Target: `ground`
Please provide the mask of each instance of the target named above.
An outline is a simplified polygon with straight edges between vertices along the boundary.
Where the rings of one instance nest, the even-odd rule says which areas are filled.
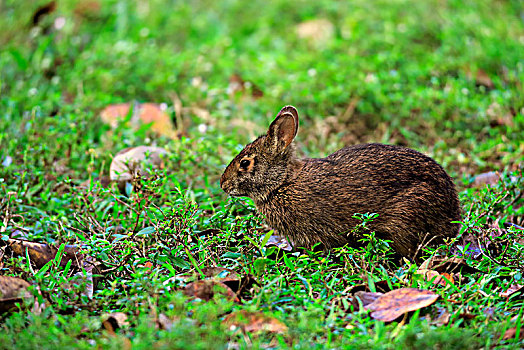
[[[0,3],[0,231],[2,242],[0,276],[15,276],[30,283],[29,298],[1,317],[0,348],[86,348],[96,346],[103,348],[287,348],[462,348],[521,347],[522,292],[508,293],[524,285],[522,273],[524,208],[522,170],[524,155],[524,4],[519,0],[336,1],[133,1],[65,0],[56,2],[7,0]],[[366,249],[347,248],[329,253],[285,253],[264,245],[274,239],[248,199],[230,199],[219,187],[220,174],[243,145],[265,132],[281,106],[296,105],[301,116],[296,148],[303,157],[322,157],[346,145],[372,141],[409,146],[435,158],[453,178],[459,191],[463,213],[462,238],[432,252],[439,256],[463,255],[462,272],[425,267],[410,261],[395,261],[387,244],[370,237]],[[388,323],[375,319],[357,302],[357,291],[382,292],[408,287],[429,290],[440,296],[435,303]],[[140,145],[161,147],[169,152],[152,174],[127,183],[109,183],[110,166],[120,150]],[[249,282],[237,297],[216,295],[210,301],[192,296],[186,286],[208,274],[209,267],[230,268]],[[265,314],[262,324],[274,324],[273,332],[257,333],[230,325],[231,315],[257,311]],[[55,249],[52,257],[41,264],[24,247],[18,255],[10,244],[17,237]],[[167,121],[136,124],[143,103],[152,103],[147,117],[167,117]],[[129,102],[120,122],[105,108]],[[432,283],[424,269],[448,280]],[[120,312],[126,315],[126,322],[120,322],[106,315]],[[68,246],[84,260],[67,259]],[[479,182],[483,178],[494,184],[489,188]]]

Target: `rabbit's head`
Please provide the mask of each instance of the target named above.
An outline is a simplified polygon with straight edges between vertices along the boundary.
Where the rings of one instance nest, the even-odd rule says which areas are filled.
[[[271,124],[267,133],[246,146],[230,163],[222,175],[220,183],[222,189],[227,193],[233,196],[246,196],[256,200],[264,200],[270,192],[279,187],[289,174],[294,158],[294,149],[291,144],[297,133],[299,121],[297,110],[292,106],[285,106],[277,115],[275,119]]]

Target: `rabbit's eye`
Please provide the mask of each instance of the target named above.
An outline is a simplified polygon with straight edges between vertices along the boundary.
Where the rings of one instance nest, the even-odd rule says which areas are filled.
[[[247,170],[248,168],[251,163],[251,161],[247,159],[243,159],[240,163],[240,168],[244,170]]]

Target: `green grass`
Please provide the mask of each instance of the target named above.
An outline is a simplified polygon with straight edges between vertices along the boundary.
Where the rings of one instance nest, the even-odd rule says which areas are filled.
[[[417,267],[406,263],[394,268],[386,245],[372,239],[364,251],[348,249],[325,256],[309,253],[272,257],[273,249],[259,247],[264,235],[262,223],[250,201],[228,199],[217,182],[223,170],[242,145],[264,132],[277,111],[287,103],[297,106],[302,120],[297,142],[302,155],[321,158],[346,144],[375,141],[409,146],[434,157],[455,178],[464,211],[464,227],[480,236],[504,222],[524,223],[522,166],[524,159],[524,6],[520,0],[436,1],[222,1],[58,1],[57,10],[43,17],[36,28],[30,25],[34,11],[46,1],[0,1],[0,238],[7,239],[14,230],[24,231],[28,240],[57,245],[70,243],[104,264],[91,299],[82,293],[83,284],[73,288],[65,284],[75,273],[55,263],[40,271],[23,257],[2,256],[0,275],[20,276],[39,288],[48,306],[40,315],[25,309],[1,317],[0,348],[125,347],[128,340],[134,348],[227,348],[228,341],[242,347],[347,348],[397,349],[523,347],[522,339],[502,340],[506,329],[520,325],[522,298],[498,295],[510,284],[523,284],[521,230],[509,229],[492,243],[485,256],[467,258],[467,263],[482,272],[462,274],[451,287],[435,286],[413,273]],[[405,324],[376,322],[365,313],[353,311],[351,286],[363,283],[363,278],[375,282],[387,280],[391,288],[414,287],[433,289],[442,297],[435,304],[416,313]],[[170,151],[165,168],[152,178],[143,180],[128,197],[121,195],[115,186],[105,189],[95,185],[96,179],[108,173],[112,157],[123,148],[144,144],[164,147]],[[98,118],[106,105],[131,101],[165,103],[183,137],[179,140],[168,139],[143,128],[136,132],[121,124],[114,132]],[[197,276],[199,268],[220,266],[251,274],[258,282],[239,305],[219,298],[211,302],[190,301],[178,290]],[[245,337],[226,328],[220,322],[233,310],[259,310],[284,322],[290,330],[286,336]],[[295,29],[300,22],[324,18],[333,24],[333,34],[318,42],[300,38]],[[117,311],[127,313],[129,322],[112,337],[102,328],[102,314]],[[502,171],[502,181],[493,188],[471,189],[473,176],[486,171]],[[229,80],[235,73],[262,90],[262,97],[252,98],[250,91],[231,93]],[[154,327],[159,313],[180,321],[169,331]],[[432,321],[442,309],[452,314],[449,324],[437,327]],[[175,113],[174,94],[186,108],[180,116]],[[78,186],[87,179],[93,181],[88,188]],[[60,30],[54,26],[63,17],[65,24]],[[480,75],[489,75],[490,83],[482,82]],[[201,123],[208,127],[205,133],[198,130]],[[197,107],[210,113],[195,112]]]

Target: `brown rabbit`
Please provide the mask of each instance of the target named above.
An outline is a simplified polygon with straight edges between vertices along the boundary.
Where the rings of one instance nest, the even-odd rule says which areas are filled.
[[[271,124],[267,133],[246,146],[231,162],[221,177],[221,188],[231,196],[246,196],[252,198],[259,212],[265,215],[267,223],[281,234],[289,238],[295,247],[310,248],[317,243],[321,243],[324,250],[345,245],[357,246],[362,234],[356,235],[351,231],[360,221],[352,217],[357,213],[379,213],[368,226],[379,238],[391,240],[393,249],[402,256],[414,257],[420,253],[420,247],[428,242],[442,243],[442,238],[455,236],[459,229],[459,224],[451,222],[460,220],[459,200],[452,180],[441,166],[429,157],[415,150],[398,146],[379,144],[365,144],[342,148],[325,158],[313,159],[297,159],[292,141],[297,133],[299,122],[297,109],[286,105]]]

